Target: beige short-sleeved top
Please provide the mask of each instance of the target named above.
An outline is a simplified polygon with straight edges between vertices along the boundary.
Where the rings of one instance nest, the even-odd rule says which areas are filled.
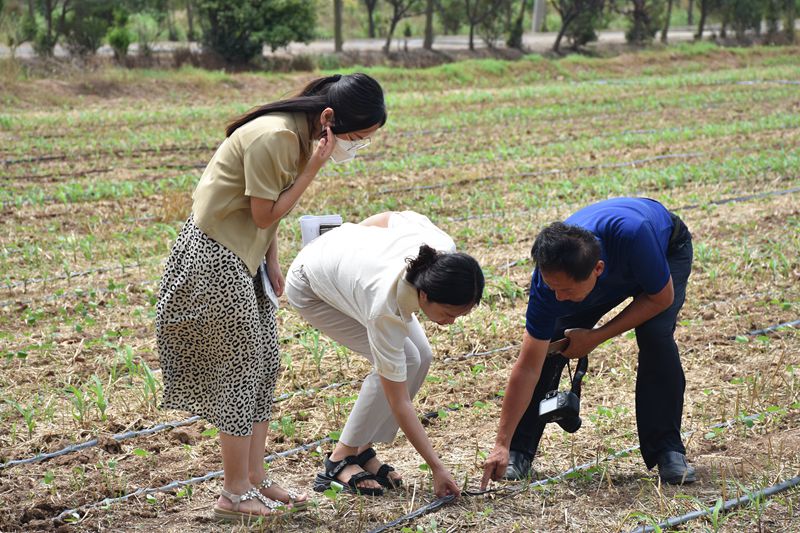
[[[405,280],[406,258],[416,257],[422,243],[442,252],[454,252],[456,247],[452,239],[423,215],[410,211],[392,213],[387,228],[346,223],[322,235],[303,248],[294,261],[290,270],[302,267],[312,289],[325,302],[358,321],[366,328],[374,364],[378,373],[386,379],[401,382],[406,380],[406,359],[403,348],[405,338],[408,337],[408,324],[419,307],[417,290]]]
[[[292,184],[307,161],[302,154],[307,154],[310,142],[306,117],[301,113],[273,113],[256,118],[236,129],[233,134],[224,140],[207,166],[193,195],[193,216],[195,224],[210,237],[228,248],[244,261],[252,275],[256,274],[259,265],[276,234],[278,222],[264,229],[258,228],[252,218],[250,196],[275,201],[283,190]]]

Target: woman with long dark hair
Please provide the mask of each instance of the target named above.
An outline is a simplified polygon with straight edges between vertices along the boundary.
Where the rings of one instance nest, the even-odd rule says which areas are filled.
[[[171,251],[160,286],[156,323],[158,348],[164,379],[163,408],[184,410],[199,415],[219,429],[225,485],[213,511],[218,520],[249,521],[282,513],[283,509],[304,507],[308,496],[283,489],[266,477],[263,462],[270,410],[280,365],[274,309],[256,273],[263,261],[275,294],[282,295],[285,280],[278,264],[277,231],[280,219],[292,208],[329,158],[339,161],[349,160],[387,120],[383,92],[377,81],[364,74],[326,76],[312,81],[297,96],[258,107],[229,123],[225,138],[206,168],[193,195],[192,212]]]
[[[445,325],[470,312],[482,297],[484,278],[478,262],[469,255],[455,252],[455,245],[451,238],[422,215],[408,211],[375,215],[358,224],[345,224],[322,235],[303,248],[289,268],[286,294],[289,301],[311,325],[370,361],[375,369],[366,378],[334,450],[325,461],[324,472],[317,475],[314,488],[322,492],[334,481],[343,485],[347,491],[380,496],[384,490],[401,486],[401,476],[390,465],[380,462],[372,445],[376,442],[390,442],[400,428],[431,469],[436,495],[459,494],[459,488],[431,445],[411,401],[423,383],[432,359],[432,351],[423,330],[414,314],[422,311],[431,321]]]

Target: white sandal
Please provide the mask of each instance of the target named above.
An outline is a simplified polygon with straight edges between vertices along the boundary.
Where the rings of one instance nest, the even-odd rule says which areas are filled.
[[[242,523],[248,525],[260,521],[267,521],[284,515],[285,504],[266,497],[261,493],[259,489],[253,487],[241,495],[234,494],[224,489],[221,490],[221,495],[230,501],[233,505],[233,510],[223,509],[217,506],[214,507],[214,518],[219,521]],[[251,513],[239,511],[240,503],[255,499],[259,501],[271,511],[267,514]]]
[[[304,510],[309,506],[310,501],[307,495],[298,493],[296,490],[289,488],[284,488],[289,498],[289,503],[284,505],[290,506],[290,509],[297,511]],[[265,477],[258,485],[259,493],[261,489],[268,489],[275,483],[270,479]],[[304,495],[306,499],[299,499]]]

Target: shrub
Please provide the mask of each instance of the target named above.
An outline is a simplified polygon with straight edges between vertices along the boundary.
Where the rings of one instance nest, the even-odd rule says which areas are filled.
[[[314,3],[301,0],[245,0],[238,2],[229,2],[225,0],[198,0],[196,5],[203,29],[203,43],[229,62],[241,64],[250,62],[255,56],[260,55],[264,44],[268,45],[274,50],[295,41],[307,42],[312,38],[315,22]]]
[[[108,32],[107,37],[108,43],[113,49],[115,58],[118,62],[122,62],[127,55],[129,46],[133,40],[133,34],[124,26],[120,27],[114,27]]]
[[[159,36],[159,28],[158,23],[154,17],[147,13],[136,13],[129,17],[128,25],[134,33],[139,48],[137,53],[141,56],[150,56],[152,52],[152,45]]]

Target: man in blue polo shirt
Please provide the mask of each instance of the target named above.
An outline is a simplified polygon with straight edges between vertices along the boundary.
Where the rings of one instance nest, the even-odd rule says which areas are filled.
[[[642,456],[648,469],[658,465],[662,481],[675,484],[695,482],[695,470],[687,464],[680,433],[685,381],[677,347],[673,336],[678,312],[683,305],[693,254],[690,233],[683,222],[658,202],[643,198],[618,198],[599,202],[576,212],[563,223],[557,222],[544,228],[533,243],[532,256],[536,266],[532,277],[524,337],[519,358],[512,370],[505,395],[494,449],[486,460],[482,484],[484,489],[490,479],[521,479],[527,477],[545,425],[539,418],[539,404],[547,392],[557,388],[567,359],[584,357],[602,342],[634,328],[639,351],[636,390],[636,417]],[[594,328],[598,320],[629,297],[634,298],[621,312],[600,327]],[[548,343],[565,337],[569,339],[569,346],[559,354],[547,356]]]

